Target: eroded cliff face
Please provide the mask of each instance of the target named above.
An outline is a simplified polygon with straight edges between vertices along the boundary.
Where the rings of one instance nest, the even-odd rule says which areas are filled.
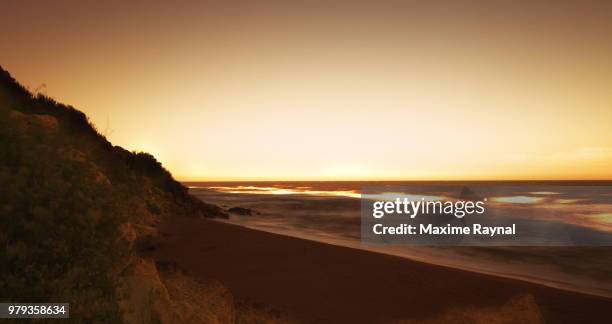
[[[119,301],[122,317],[125,323],[225,323],[235,323],[236,319],[234,301],[230,292],[220,283],[212,281],[205,284],[198,282],[176,269],[161,268],[152,261],[139,258],[132,263],[121,278],[121,283],[118,289]]]

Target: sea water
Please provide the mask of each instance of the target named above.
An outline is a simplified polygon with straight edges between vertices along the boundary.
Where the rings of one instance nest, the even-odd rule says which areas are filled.
[[[231,215],[226,222],[264,231],[332,244],[388,254],[423,262],[538,283],[567,290],[612,297],[612,247],[577,246],[457,247],[368,246],[360,242],[360,207],[361,189],[365,186],[387,186],[394,187],[400,184],[419,186],[416,182],[200,182],[187,184],[190,188],[190,193],[205,201],[225,208],[240,207],[252,209],[251,215]],[[576,193],[571,184],[564,184],[560,191],[558,186],[554,192],[542,190],[517,193],[511,196],[489,197],[520,208],[526,204],[540,204],[541,214],[526,217],[540,217],[543,221],[560,222],[578,228],[585,228],[605,232],[612,232],[612,201],[610,196],[591,199],[588,192]],[[427,192],[430,197],[443,196],[441,192]],[[546,212],[552,208],[557,208],[555,213]],[[611,185],[597,182],[597,186]],[[560,214],[559,209],[565,217],[554,217]]]

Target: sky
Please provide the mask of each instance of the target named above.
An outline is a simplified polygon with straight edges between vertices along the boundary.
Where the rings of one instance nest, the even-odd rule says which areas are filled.
[[[35,89],[45,83],[47,95],[82,110],[110,141],[127,149],[152,153],[180,180],[357,180],[612,179],[612,1],[171,1],[8,1],[3,1],[0,13],[0,65],[26,86]]]

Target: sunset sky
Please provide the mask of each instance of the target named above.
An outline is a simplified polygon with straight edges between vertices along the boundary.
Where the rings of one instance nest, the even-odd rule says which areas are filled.
[[[525,179],[612,179],[612,1],[455,1],[189,1],[185,2],[121,1],[5,1],[0,7],[0,65],[31,90],[45,82],[47,95],[84,111],[115,145],[152,153],[180,180]]]

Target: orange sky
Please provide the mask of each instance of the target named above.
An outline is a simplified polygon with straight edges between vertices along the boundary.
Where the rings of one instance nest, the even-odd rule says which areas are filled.
[[[303,4],[269,1],[220,2],[202,1],[155,4],[151,1],[120,2],[10,1],[0,9],[0,64],[22,83],[33,88],[46,82],[48,95],[85,111],[102,132],[110,125],[109,140],[126,148],[151,152],[181,180],[480,179],[612,179],[612,2],[514,1],[314,1]]]

